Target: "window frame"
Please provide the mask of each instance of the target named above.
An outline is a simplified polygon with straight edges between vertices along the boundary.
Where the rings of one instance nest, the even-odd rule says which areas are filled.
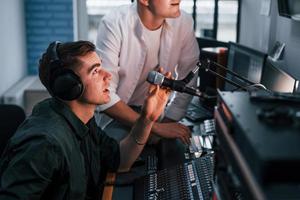
[[[88,16],[86,4],[86,0],[73,0],[74,24],[74,39],[76,40],[80,39],[84,39],[88,40],[88,29],[89,31],[88,22]],[[218,29],[219,21],[218,22],[219,16],[219,8],[218,4],[220,0],[214,0],[214,11],[213,22],[212,37],[209,37],[216,40],[217,38]],[[239,42],[240,24],[241,0],[236,0],[238,4],[237,18],[236,29],[236,41],[234,42]],[[194,29],[196,32],[197,26],[196,28],[197,22],[197,0],[193,0],[193,4],[192,17],[194,21]],[[134,0],[130,0],[130,2],[134,2]]]

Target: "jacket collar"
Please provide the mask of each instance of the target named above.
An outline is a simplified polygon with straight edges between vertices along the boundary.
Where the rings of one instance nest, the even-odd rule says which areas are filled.
[[[54,110],[56,112],[62,116],[68,123],[76,135],[79,139],[83,139],[88,133],[89,129],[71,110],[66,104],[61,101],[54,98],[53,97],[50,101],[50,105]]]

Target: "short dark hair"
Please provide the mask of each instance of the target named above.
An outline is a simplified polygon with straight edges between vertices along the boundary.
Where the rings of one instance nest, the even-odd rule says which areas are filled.
[[[79,56],[83,56],[90,52],[92,52],[96,50],[96,48],[94,44],[88,41],[75,41],[77,42],[72,42],[60,43],[58,47],[57,48],[57,54],[59,58],[61,65],[61,67],[66,67],[72,69],[74,69],[81,64],[81,62],[78,58]],[[43,53],[42,57],[39,61],[39,77],[42,83],[47,89],[49,92],[49,83],[51,74],[50,69],[50,54],[46,49],[45,53]]]

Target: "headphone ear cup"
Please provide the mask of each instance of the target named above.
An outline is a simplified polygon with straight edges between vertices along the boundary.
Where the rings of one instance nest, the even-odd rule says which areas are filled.
[[[51,88],[52,94],[53,92],[54,97],[57,97],[63,100],[69,101],[74,100],[78,98],[83,94],[84,88],[79,76],[74,73],[71,69],[65,68],[60,68],[62,69],[58,69],[53,73],[52,77],[53,77],[51,81],[50,82]]]

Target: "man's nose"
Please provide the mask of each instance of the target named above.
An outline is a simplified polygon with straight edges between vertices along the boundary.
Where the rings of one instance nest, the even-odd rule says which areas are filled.
[[[110,73],[104,70],[103,73],[104,71],[104,78],[105,80],[109,80],[110,82],[112,75]]]

